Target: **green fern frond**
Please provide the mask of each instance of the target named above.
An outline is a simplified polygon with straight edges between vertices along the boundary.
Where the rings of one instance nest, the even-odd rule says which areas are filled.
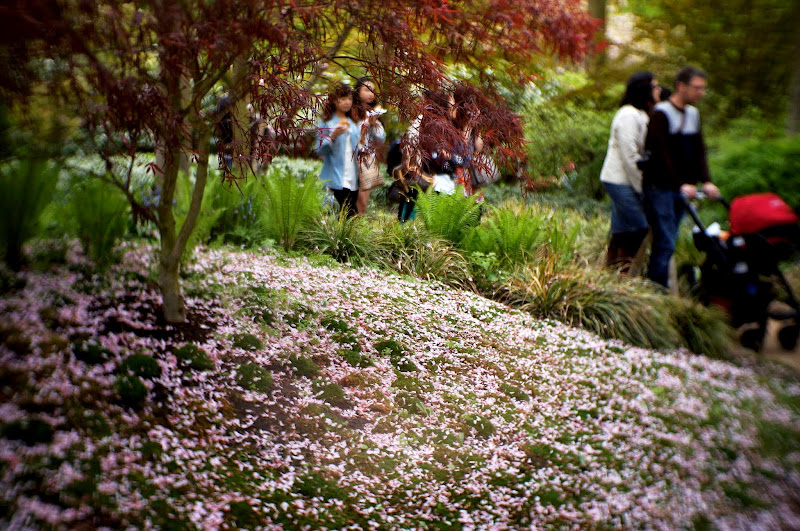
[[[289,250],[295,247],[300,231],[310,222],[317,218],[321,212],[321,204],[319,184],[315,176],[308,175],[300,181],[290,173],[283,171],[271,171],[267,178],[262,181],[262,185],[267,206],[265,217],[265,222],[268,232],[284,249]]]
[[[469,232],[478,225],[481,215],[482,204],[477,202],[474,197],[464,196],[463,188],[459,187],[452,195],[439,194],[431,192],[420,194],[417,203],[417,209],[428,230],[455,244],[459,245]]]

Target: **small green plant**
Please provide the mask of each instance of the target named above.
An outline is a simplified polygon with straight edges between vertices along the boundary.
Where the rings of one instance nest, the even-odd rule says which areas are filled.
[[[55,165],[41,159],[29,158],[0,164],[0,251],[5,262],[11,269],[18,270],[23,263],[22,246],[27,240],[37,235],[40,229],[40,219],[43,212],[52,199],[57,185],[59,170]]]
[[[100,344],[90,340],[82,343],[73,344],[72,351],[75,358],[88,364],[93,365],[102,363],[110,359],[111,352]]]
[[[495,426],[489,419],[481,415],[468,413],[462,416],[461,421],[466,430],[473,430],[481,437],[485,438],[491,436],[495,431]]]
[[[431,413],[432,409],[424,403],[424,402],[420,397],[413,393],[406,391],[399,391],[394,399],[395,404],[412,415],[427,415]]]
[[[234,348],[240,348],[247,351],[257,351],[263,349],[264,345],[261,339],[250,333],[236,333],[231,336],[231,340]]]
[[[142,378],[152,379],[160,377],[162,371],[157,361],[150,355],[137,353],[129,356],[123,360],[119,367],[119,373],[124,374],[128,374],[138,376]]]
[[[252,391],[264,393],[271,391],[274,387],[274,383],[272,375],[267,369],[255,363],[245,363],[240,366],[237,372],[237,383],[243,388]]]
[[[298,356],[294,355],[290,357],[291,365],[298,376],[313,378],[319,375],[320,370],[316,363],[310,359],[304,356]]]
[[[49,444],[53,439],[53,427],[48,423],[39,419],[31,418],[24,418],[3,425],[0,429],[0,435],[7,439],[14,440],[18,440],[28,445],[43,444]]]
[[[210,356],[201,348],[193,344],[189,343],[173,350],[173,353],[178,360],[189,368],[194,370],[203,371],[214,369],[214,363]]]
[[[375,365],[370,357],[360,352],[360,350],[347,349],[340,351],[340,354],[347,363],[355,367],[363,368]]]
[[[333,404],[344,400],[345,394],[341,386],[334,382],[325,382],[321,380],[315,380],[312,385],[312,393],[318,398],[326,402]]]
[[[343,333],[348,332],[353,332],[347,322],[336,318],[332,316],[328,315],[323,317],[320,322],[323,327],[333,332]]]
[[[529,401],[530,399],[529,395],[521,389],[507,383],[503,382],[500,386],[500,390],[507,395],[512,398],[519,401]]]
[[[257,512],[245,501],[238,501],[230,504],[229,512],[229,516],[237,528],[242,529],[255,529],[261,524],[261,520]]]
[[[116,378],[114,386],[121,402],[125,405],[135,409],[140,408],[144,403],[148,392],[147,388],[138,376],[124,374],[120,374]]]

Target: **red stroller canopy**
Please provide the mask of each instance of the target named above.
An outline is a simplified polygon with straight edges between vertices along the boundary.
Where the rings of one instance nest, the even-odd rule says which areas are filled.
[[[774,227],[797,224],[800,220],[795,212],[781,197],[774,193],[759,193],[737,197],[731,202],[729,211],[730,231],[732,235],[754,234]]]

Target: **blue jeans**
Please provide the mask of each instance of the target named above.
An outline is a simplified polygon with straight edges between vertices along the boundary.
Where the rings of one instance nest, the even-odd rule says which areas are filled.
[[[643,201],[642,197],[632,186],[602,182],[604,187],[611,200],[611,223],[610,230],[612,234],[627,233],[645,230],[645,232],[648,228],[648,222],[644,210]]]
[[[667,287],[669,275],[669,264],[675,250],[675,246],[680,224],[684,211],[684,206],[681,196],[678,191],[650,187],[644,189],[645,199],[645,211],[652,230],[653,238],[648,271],[648,278],[657,283]]]

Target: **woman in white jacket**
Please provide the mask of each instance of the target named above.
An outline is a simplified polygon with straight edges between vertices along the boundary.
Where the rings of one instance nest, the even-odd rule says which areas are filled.
[[[631,264],[648,232],[648,224],[644,211],[642,200],[642,174],[637,164],[643,158],[645,140],[649,118],[648,114],[658,97],[658,85],[651,72],[638,72],[630,77],[619,109],[612,122],[607,154],[600,175],[603,185],[611,200],[611,236],[608,248],[607,264],[625,273],[629,272]]]

